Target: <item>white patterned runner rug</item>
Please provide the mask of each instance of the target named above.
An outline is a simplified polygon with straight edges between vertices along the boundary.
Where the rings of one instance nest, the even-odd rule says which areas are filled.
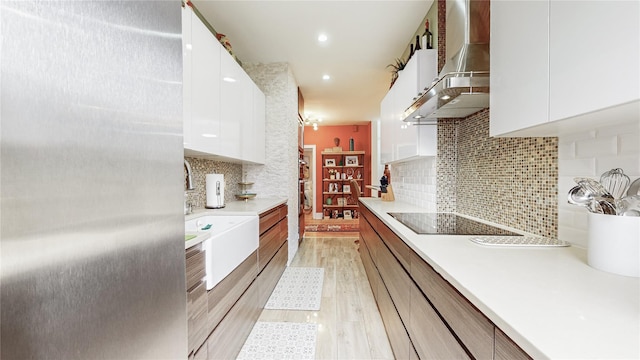
[[[317,324],[313,323],[264,322],[257,322],[255,325],[237,357],[237,360],[278,360],[282,359],[301,360],[311,360],[315,359],[315,354],[317,331]]]
[[[287,267],[283,273],[265,306],[265,309],[284,310],[320,310],[324,273],[324,268],[294,267]]]

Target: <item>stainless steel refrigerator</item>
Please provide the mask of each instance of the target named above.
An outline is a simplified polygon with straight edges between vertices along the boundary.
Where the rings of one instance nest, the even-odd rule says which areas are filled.
[[[0,219],[0,307],[1,317],[0,358],[5,359],[72,359],[185,358],[187,353],[183,197],[181,1],[1,1],[0,6],[0,89]]]

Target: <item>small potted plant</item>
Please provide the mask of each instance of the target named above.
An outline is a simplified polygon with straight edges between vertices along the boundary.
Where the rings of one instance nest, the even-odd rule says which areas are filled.
[[[390,87],[391,88],[397,79],[398,77],[398,73],[403,70],[406,65],[406,63],[403,59],[399,58],[395,58],[395,63],[387,65],[387,68],[391,68],[392,75]]]

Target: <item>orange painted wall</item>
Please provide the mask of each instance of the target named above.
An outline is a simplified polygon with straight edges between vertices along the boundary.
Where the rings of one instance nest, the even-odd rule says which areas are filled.
[[[359,151],[365,151],[364,160],[365,164],[364,185],[371,184],[371,124],[363,125],[320,126],[316,132],[311,126],[305,126],[304,133],[304,141],[305,145],[316,145],[316,157],[315,161],[316,167],[315,171],[316,183],[316,193],[314,197],[316,204],[316,212],[322,212],[322,159],[321,152],[326,148],[331,148],[335,146],[333,138],[338,137],[340,140],[340,145],[344,151],[349,151],[349,139],[353,137],[355,144],[354,150]],[[362,188],[363,196],[370,196],[370,189]]]

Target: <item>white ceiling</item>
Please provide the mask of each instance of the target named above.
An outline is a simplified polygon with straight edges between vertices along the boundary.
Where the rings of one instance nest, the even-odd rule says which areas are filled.
[[[289,62],[305,101],[305,112],[313,117],[323,117],[323,122],[319,125],[356,124],[370,121],[379,118],[379,104],[389,88],[391,75],[387,65],[400,57],[432,5],[433,0],[393,1],[239,1],[193,0],[194,5],[217,31],[226,35],[232,46],[234,53],[242,62],[255,63]],[[324,45],[317,41],[319,33],[326,33],[329,38]],[[326,81],[321,78],[326,73],[332,78]]]

